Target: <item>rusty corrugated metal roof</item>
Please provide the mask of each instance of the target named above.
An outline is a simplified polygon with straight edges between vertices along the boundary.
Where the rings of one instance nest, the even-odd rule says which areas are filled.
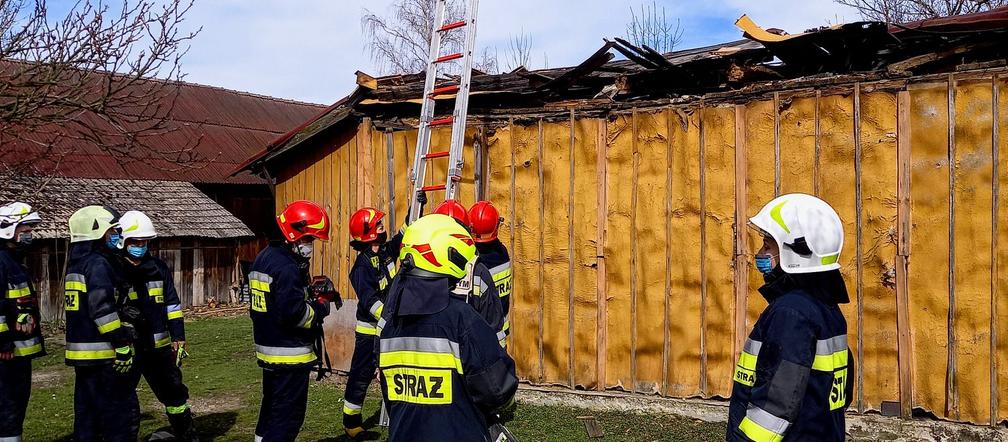
[[[266,182],[261,178],[247,173],[229,176],[237,166],[275,139],[323,110],[325,106],[282,99],[197,84],[181,83],[170,118],[171,130],[161,134],[144,138],[144,144],[152,150],[163,152],[183,146],[192,147],[191,155],[197,159],[186,159],[184,165],[161,158],[117,158],[98,146],[65,138],[50,148],[53,154],[37,160],[35,167],[42,173],[51,173],[57,176],[81,178],[111,178],[182,181],[197,183],[253,184]],[[0,153],[0,163],[12,164],[27,158],[35,159],[36,154],[49,148],[27,143],[5,143],[4,152]],[[87,124],[102,125],[103,121],[95,119]]]

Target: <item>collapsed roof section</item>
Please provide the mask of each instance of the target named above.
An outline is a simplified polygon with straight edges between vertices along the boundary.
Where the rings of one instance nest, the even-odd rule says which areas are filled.
[[[988,12],[898,25],[878,22],[858,22],[817,29],[794,35],[760,27],[745,15],[736,22],[746,40],[662,54],[646,46],[637,46],[622,39],[606,40],[603,46],[578,66],[530,71],[523,69],[496,75],[473,72],[468,115],[482,121],[549,114],[575,107],[579,112],[604,114],[617,109],[664,101],[687,101],[714,94],[722,99],[741,99],[755,92],[805,85],[904,78],[916,75],[1005,67],[1008,50],[1008,8],[999,8]],[[425,73],[375,78],[358,71],[357,90],[315,118],[278,139],[239,169],[262,170],[262,166],[325,132],[363,117],[372,117],[378,126],[405,129],[414,126],[422,101]],[[455,96],[438,96],[447,102],[437,109],[449,113]],[[458,80],[454,76],[440,80],[446,85]],[[614,61],[616,52],[627,59]]]

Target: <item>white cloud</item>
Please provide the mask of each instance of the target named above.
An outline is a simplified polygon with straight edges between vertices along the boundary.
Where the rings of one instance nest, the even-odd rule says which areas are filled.
[[[378,73],[364,49],[359,21],[363,7],[378,13],[385,12],[392,0],[200,0],[188,18],[189,25],[203,27],[184,63],[190,81],[282,97],[328,104],[353,91],[355,70]],[[478,45],[496,47],[503,63],[510,37],[523,31],[532,37],[534,44],[533,67],[542,67],[546,53],[550,67],[572,65],[580,62],[602,45],[602,37],[623,36],[630,15],[629,4],[638,5],[646,0],[628,2],[595,0],[510,0],[504,1],[484,0],[480,5]],[[684,47],[704,45],[741,38],[741,32],[732,25],[740,15],[747,12],[760,26],[782,28],[793,33],[824,24],[858,20],[857,14],[828,0],[767,0],[756,2],[740,0],[678,2],[660,1],[671,17],[679,17],[686,32]]]

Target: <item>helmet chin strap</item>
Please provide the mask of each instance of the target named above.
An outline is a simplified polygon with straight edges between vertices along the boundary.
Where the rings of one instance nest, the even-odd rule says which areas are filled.
[[[465,267],[466,273],[461,280],[456,283],[455,287],[452,291],[453,294],[460,296],[464,296],[467,303],[472,293],[474,274],[474,270],[475,260],[474,260],[467,263]]]

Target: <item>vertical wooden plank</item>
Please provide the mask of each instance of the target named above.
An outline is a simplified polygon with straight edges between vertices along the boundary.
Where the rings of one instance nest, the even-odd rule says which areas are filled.
[[[545,269],[544,232],[546,228],[545,219],[544,172],[544,133],[543,120],[539,119],[537,124],[538,136],[537,150],[538,158],[537,164],[538,170],[538,215],[539,219],[538,230],[538,308],[538,334],[537,338],[539,362],[539,380],[545,379],[544,343],[545,301]]]
[[[197,243],[192,250],[193,254],[192,292],[192,301],[193,305],[205,305],[206,301],[205,294],[206,293],[205,278],[206,269],[204,266],[204,249]]]
[[[856,253],[857,321],[857,363],[858,367],[856,388],[857,392],[857,409],[861,413],[865,412],[864,395],[864,364],[863,337],[863,269],[862,232],[863,219],[862,180],[861,106],[861,87],[860,83],[855,83],[854,88],[853,108],[854,112],[855,171],[856,231],[857,249]]]
[[[748,176],[746,159],[748,152],[746,142],[746,106],[738,105],[734,108],[735,114],[735,203],[734,273],[735,308],[734,317],[734,332],[735,336],[732,360],[737,360],[745,341],[747,330],[746,321],[747,317],[748,265],[749,248],[746,227],[748,221],[747,194],[748,196],[747,181]]]
[[[373,176],[375,168],[374,164],[371,133],[371,118],[364,117],[360,125],[359,124],[356,139],[356,144],[357,170],[361,172],[355,175],[357,182],[357,207],[369,206],[373,205]]]
[[[534,382],[542,382],[543,369],[540,349],[542,318],[541,228],[541,221],[539,158],[539,137],[538,126],[534,121],[529,125],[516,124],[512,129],[512,138],[514,142],[516,159],[515,184],[515,198],[522,203],[515,205],[515,246],[512,253],[513,270],[515,274],[511,313],[512,335],[510,351],[515,358],[518,368],[524,377]]]
[[[707,210],[706,206],[705,149],[706,145],[705,116],[706,109],[702,101],[697,112],[699,117],[699,183],[698,190],[700,195],[699,199],[700,221],[700,294],[701,301],[700,310],[700,393],[702,397],[708,397],[707,360],[707,319],[706,315],[707,309],[707,298],[706,243],[706,228]]]
[[[908,91],[900,91],[897,95],[897,161],[898,165],[897,212],[897,227],[896,296],[900,401],[901,415],[906,418],[911,417],[912,398],[912,344],[910,334],[909,311],[909,299],[907,275],[909,254],[910,214],[910,99]]]
[[[997,73],[991,77],[992,115],[992,209],[991,281],[990,349],[991,358],[990,371],[990,426],[996,426],[999,420],[999,397],[998,366],[999,362],[998,347],[998,339],[999,267],[999,229],[1000,191],[1000,175],[1001,171],[999,154],[1000,146],[1000,90]]]
[[[665,189],[665,211],[664,215],[665,225],[664,239],[665,245],[665,259],[663,325],[662,366],[662,376],[661,393],[664,397],[670,395],[669,365],[670,361],[670,299],[672,295],[671,266],[672,217],[673,215],[672,196],[673,151],[674,117],[671,109],[665,109],[666,131],[667,135],[665,144],[666,166]]]
[[[395,224],[397,219],[396,214],[396,189],[395,172],[396,168],[395,163],[395,157],[394,136],[391,130],[384,131],[384,138],[386,149],[386,178],[388,197],[388,210],[390,221],[388,224],[388,229],[394,229]]]
[[[955,238],[955,220],[956,156],[956,133],[955,129],[956,113],[956,82],[953,74],[948,75],[948,127],[949,201],[949,224],[948,228],[949,258],[949,271],[948,275],[949,285],[949,305],[947,321],[948,347],[948,359],[946,385],[946,417],[959,419],[958,393],[957,388],[957,353],[956,349],[957,345],[955,331],[956,308],[955,289],[955,273],[956,269],[955,260],[956,255]]]
[[[604,118],[599,118],[595,141],[595,150],[597,154],[597,180],[598,190],[596,248],[598,262],[597,266],[597,354],[597,388],[600,392],[607,388],[607,314],[606,260],[605,255],[606,232],[605,227],[607,201],[606,188],[607,174],[608,136],[608,120]]]
[[[789,97],[786,102],[781,104],[782,108],[779,113],[780,176],[780,194],[800,193],[815,194],[814,175],[816,151],[815,115],[816,111],[816,98],[803,98]]]
[[[780,92],[774,92],[773,95],[774,121],[774,142],[775,188],[775,197],[781,195],[781,115],[781,111]]]
[[[813,171],[813,179],[814,195],[820,198],[821,190],[821,107],[822,95],[821,91],[817,90],[815,98],[815,113],[814,117],[815,127],[814,134],[815,144],[815,159]]]
[[[633,178],[634,148],[632,115],[622,114],[609,122],[607,141],[607,199],[605,224],[607,235],[605,244],[607,297],[607,386],[629,391],[633,391],[633,326],[632,311],[633,304],[632,281],[633,275],[632,244]]]
[[[572,184],[569,170],[572,166],[570,135],[572,131],[569,119],[555,122],[542,122],[542,195],[544,203],[539,214],[545,214],[542,220],[541,246],[542,258],[543,285],[541,290],[543,306],[541,310],[543,333],[541,338],[544,355],[545,382],[561,385],[572,385],[573,374],[572,369],[573,360],[572,335],[573,295],[570,238],[572,234],[569,214],[573,207],[569,196]]]
[[[639,150],[639,119],[638,110],[634,108],[631,115],[631,161],[632,173],[630,178],[631,184],[630,192],[631,197],[629,217],[630,221],[629,235],[630,249],[630,362],[630,376],[631,382],[630,391],[638,392],[637,356],[638,339],[637,308],[639,295],[638,288],[637,256],[638,252],[638,234],[637,217],[640,151]]]
[[[776,112],[773,100],[747,102],[745,116],[745,134],[747,210],[753,214],[775,197],[776,187],[776,151],[775,124]],[[767,305],[765,299],[758,294],[758,289],[765,283],[762,273],[751,270],[748,274],[748,292],[755,295],[746,298],[747,328],[752,326]],[[745,229],[748,244],[758,245],[762,243],[761,235],[754,229]],[[752,266],[751,258],[747,256],[746,266]],[[750,255],[756,251],[750,250]]]
[[[1008,384],[1008,339],[1004,338],[1008,335],[1008,296],[1005,296],[1005,290],[1008,286],[1008,268],[1005,264],[1008,260],[1008,230],[1003,223],[1008,219],[1008,189],[1008,134],[1008,98],[1008,76],[995,74],[994,79],[996,91],[996,106],[994,106],[997,141],[995,145],[997,153],[997,174],[995,178],[998,191],[995,193],[997,204],[997,235],[995,240],[997,264],[995,268],[997,291],[993,294],[996,301],[996,327],[992,337],[996,346],[994,367],[996,372],[996,379],[991,386],[1000,393],[1000,387]],[[1008,395],[997,393],[997,423],[1008,418]]]
[[[908,278],[909,314],[913,360],[913,406],[940,416],[945,414],[947,355],[947,331],[945,327],[948,310],[948,280],[945,276],[948,272],[948,241],[940,236],[948,231],[949,221],[948,201],[949,185],[948,138],[944,136],[948,131],[947,83],[915,85],[910,91],[910,161],[911,165],[910,190],[912,225]]]
[[[598,123],[596,119],[575,118],[574,138],[575,152],[571,159],[575,171],[571,185],[576,190],[571,201],[573,208],[571,238],[575,240],[573,253],[575,265],[574,277],[571,281],[575,301],[574,310],[574,369],[575,387],[597,388],[598,375],[597,371],[598,351],[597,341],[598,319],[598,254],[598,180],[597,141]]]
[[[568,176],[568,209],[567,218],[568,240],[568,377],[568,385],[571,389],[575,388],[575,328],[575,272],[574,268],[575,258],[574,218],[575,214],[575,183],[576,171],[575,167],[576,159],[575,155],[576,137],[576,123],[574,109],[572,106],[569,115],[569,142],[568,161],[569,165]]]

